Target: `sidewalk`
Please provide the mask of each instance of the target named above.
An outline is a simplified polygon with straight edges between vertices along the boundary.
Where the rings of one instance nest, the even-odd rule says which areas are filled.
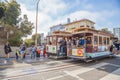
[[[10,58],[10,60],[6,63],[4,63],[5,59],[6,58],[0,58],[0,69],[7,68],[19,67],[23,67],[30,66],[39,65],[43,64],[47,62],[48,63],[52,61],[53,62],[57,61],[53,59],[43,58],[45,57],[38,58],[35,60],[36,59],[31,59],[29,55],[27,55],[25,60],[21,61],[23,60],[18,60],[17,62],[15,58]],[[116,55],[116,57],[120,57],[120,53],[119,55]],[[57,63],[59,61],[58,59]],[[62,61],[61,59],[60,61]],[[67,60],[66,59],[66,61],[67,61]],[[68,61],[69,61],[69,60],[68,59]],[[52,65],[53,65],[53,64],[52,63]]]
[[[10,60],[6,62],[4,61],[6,61],[5,58],[0,58],[0,68],[4,68],[15,67],[22,67],[32,65],[38,65],[45,62],[50,61],[50,59],[42,57],[41,58],[31,59],[29,55],[28,54],[24,60],[19,59],[18,61],[14,58],[10,58]]]

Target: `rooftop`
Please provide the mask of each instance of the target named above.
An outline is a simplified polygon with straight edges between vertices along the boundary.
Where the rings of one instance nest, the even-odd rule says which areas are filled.
[[[64,26],[75,23],[83,21],[88,21],[94,24],[96,23],[88,19],[82,19],[80,20],[74,21],[69,23],[63,24],[62,24],[55,25],[49,28],[52,28],[58,26]]]
[[[63,25],[66,25],[64,26],[71,24],[83,21],[88,21],[94,24],[96,23],[88,19],[82,19],[80,20],[74,21]]]

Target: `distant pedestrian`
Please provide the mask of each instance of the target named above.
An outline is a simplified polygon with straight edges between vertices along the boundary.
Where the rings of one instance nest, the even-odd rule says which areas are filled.
[[[34,45],[33,44],[32,51],[31,60],[32,58],[36,59],[37,49],[38,48]]]
[[[44,43],[43,48],[43,56],[46,57],[46,45]]]
[[[39,47],[37,50],[37,55],[35,56],[40,57],[41,53],[41,49]]]
[[[22,42],[24,43],[20,45],[20,47],[21,59],[25,59],[25,57],[26,53],[25,55],[26,46],[24,42]]]
[[[10,55],[9,57],[10,52],[12,52],[9,42],[7,42],[4,47],[5,54],[6,56],[6,60],[10,60],[9,59]]]
[[[21,57],[20,50],[18,49],[16,49],[16,54],[15,52],[16,58],[16,60],[20,59],[18,58]]]

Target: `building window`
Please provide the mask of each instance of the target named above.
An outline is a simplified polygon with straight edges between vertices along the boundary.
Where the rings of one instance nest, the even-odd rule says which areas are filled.
[[[53,37],[52,44],[55,45],[56,45],[56,37]]]
[[[106,44],[106,37],[103,38],[104,44],[105,46]]]
[[[109,38],[107,38],[107,45],[109,45]]]

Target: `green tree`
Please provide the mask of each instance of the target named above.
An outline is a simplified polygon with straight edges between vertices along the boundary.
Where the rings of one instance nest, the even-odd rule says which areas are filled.
[[[20,29],[19,27],[20,31],[24,34],[22,34],[23,37],[27,37],[27,35],[31,35],[32,33],[32,29],[34,28],[33,23],[32,23],[29,21],[28,20],[27,15],[24,15],[23,18],[20,23],[20,27],[19,25]]]
[[[2,25],[4,16],[5,16],[5,3],[4,2],[0,2],[0,25]]]
[[[26,37],[26,36],[31,34],[32,32],[33,27],[34,29],[33,24],[34,23],[32,23],[28,20],[27,15],[24,15],[23,18],[21,18],[19,17],[21,13],[20,4],[18,4],[16,0],[9,0],[9,2],[6,0],[6,2],[0,2],[0,7],[1,5],[4,9],[4,15],[5,16],[1,17],[0,21],[0,25],[4,27],[4,32],[5,34],[1,36],[4,36],[5,41],[8,40],[13,44],[14,45],[18,43],[20,43],[20,42],[22,39],[22,37]],[[11,30],[13,33],[14,34],[10,34]],[[7,36],[9,36],[9,39],[7,39],[6,35]]]
[[[0,20],[4,15],[4,11],[5,11],[3,7],[1,5],[0,8]]]
[[[41,35],[39,34],[37,34],[37,43],[41,43]],[[32,39],[35,43],[36,35],[36,34],[32,35]]]
[[[16,25],[18,22],[19,15],[21,14],[20,4],[17,3],[16,0],[10,0],[10,2],[6,2],[5,5],[5,12],[4,23],[7,24],[12,25]]]
[[[22,34],[21,31],[16,28],[14,28],[13,31],[14,31],[13,34],[11,34],[9,39],[8,40],[12,46],[19,46],[22,42],[23,41],[21,37]],[[15,33],[15,31],[16,31],[16,32]]]
[[[20,46],[21,42],[22,44],[22,38],[21,40],[20,36],[16,36],[9,38],[9,41],[12,46]]]
[[[1,5],[4,9],[4,15],[0,20],[0,24],[3,28],[4,26],[4,32],[5,34],[4,35],[5,39],[4,37],[5,41],[8,40],[13,40],[11,38],[13,38],[17,36],[15,34],[19,34],[17,33],[21,31],[16,31],[17,29],[16,25],[18,22],[18,20],[16,19],[18,19],[21,12],[20,7],[20,5],[15,1],[17,0],[11,0],[8,2],[9,1],[4,2],[0,2],[0,7]],[[10,32],[14,32],[14,35],[12,33],[12,37],[9,35],[11,35]]]
[[[35,42],[31,39],[26,39],[24,40],[27,46],[32,46],[34,43]]]

